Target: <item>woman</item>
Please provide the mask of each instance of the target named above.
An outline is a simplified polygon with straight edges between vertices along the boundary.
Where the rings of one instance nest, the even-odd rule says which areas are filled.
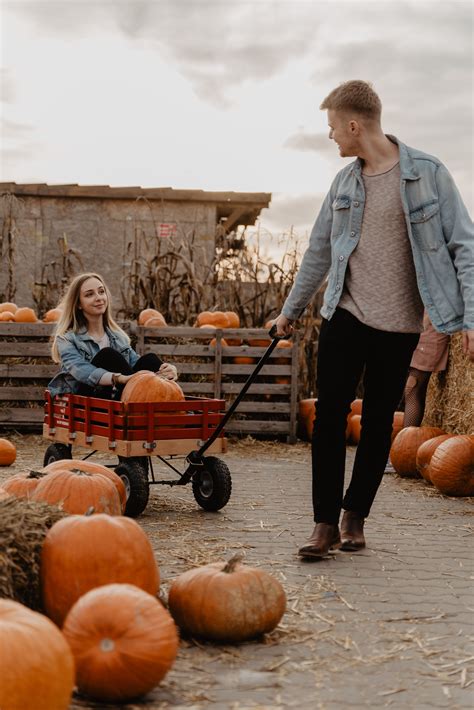
[[[140,370],[151,370],[171,380],[177,379],[176,367],[168,363],[163,363],[159,357],[152,353],[140,357],[131,347],[129,337],[112,318],[110,306],[111,302],[110,293],[102,277],[95,273],[84,273],[74,278],[69,287],[62,302],[62,314],[57,324],[53,338],[52,349],[52,359],[61,365],[61,370],[49,383],[48,388],[52,395],[72,393],[109,399],[118,399],[124,386],[134,373]]]

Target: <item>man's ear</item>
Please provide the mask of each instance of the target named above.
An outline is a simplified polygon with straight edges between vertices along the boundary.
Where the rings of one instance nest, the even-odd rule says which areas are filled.
[[[360,126],[357,120],[350,120],[349,124],[350,132],[355,135],[358,135],[360,132]]]

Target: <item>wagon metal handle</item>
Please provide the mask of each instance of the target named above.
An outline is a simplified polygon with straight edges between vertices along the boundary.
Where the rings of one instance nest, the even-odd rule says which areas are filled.
[[[268,334],[272,339],[272,341],[256,365],[253,371],[249,376],[243,386],[239,394],[229,408],[209,439],[201,446],[199,450],[191,452],[186,459],[191,463],[198,464],[202,463],[201,459],[206,450],[213,444],[221,432],[239,404],[249,388],[275,348],[278,342],[292,336],[278,336],[276,332],[276,325],[273,324]]]

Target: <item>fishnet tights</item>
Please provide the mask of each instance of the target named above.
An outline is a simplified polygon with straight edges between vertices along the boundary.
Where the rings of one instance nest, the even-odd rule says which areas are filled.
[[[404,399],[405,403],[404,412],[404,427],[413,426],[420,426],[424,416],[425,404],[427,389],[430,377],[432,373],[429,371],[423,371],[410,367],[404,393]]]

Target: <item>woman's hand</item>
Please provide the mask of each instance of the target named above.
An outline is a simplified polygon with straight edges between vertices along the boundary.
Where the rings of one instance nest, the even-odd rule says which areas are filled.
[[[173,365],[169,363],[163,363],[158,371],[159,374],[167,379],[172,380],[177,380],[178,378],[177,368]]]

